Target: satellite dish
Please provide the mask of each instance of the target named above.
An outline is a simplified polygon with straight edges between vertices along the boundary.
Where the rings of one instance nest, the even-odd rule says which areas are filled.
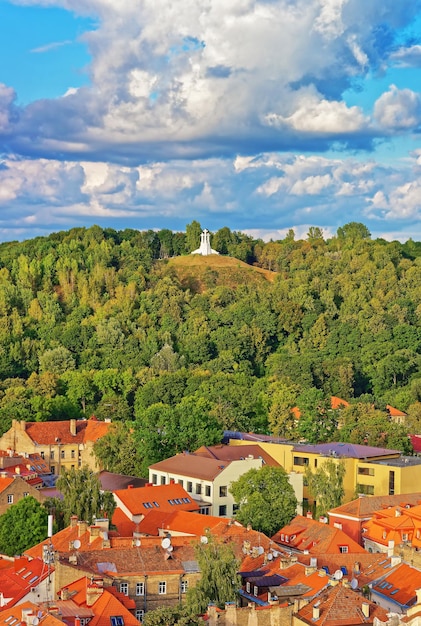
[[[175,548],[171,545],[167,548],[167,552],[172,552],[174,549]]]
[[[339,569],[335,571],[334,575],[334,579],[337,580],[341,580],[343,578],[343,574],[342,570]]]
[[[79,549],[81,546],[81,541],[79,539],[75,539],[73,543],[73,547],[76,549]]]
[[[352,589],[354,590],[358,587],[358,583],[357,579],[354,578],[352,579],[350,584]]]
[[[39,618],[35,616],[32,618],[32,622],[33,626],[37,626],[39,623]]]
[[[168,549],[171,545],[171,540],[167,537],[166,537],[162,540],[161,545],[161,547],[164,549]]]
[[[259,546],[258,549],[258,554],[261,555],[264,553],[264,548],[261,546]]]
[[[267,556],[267,557],[269,561],[273,560],[273,555],[270,551]]]
[[[206,544],[208,543],[208,539],[207,536],[201,536],[201,539],[200,540],[202,544]]]
[[[141,545],[141,541],[140,539],[136,539],[135,541],[135,545],[136,547],[140,547]]]

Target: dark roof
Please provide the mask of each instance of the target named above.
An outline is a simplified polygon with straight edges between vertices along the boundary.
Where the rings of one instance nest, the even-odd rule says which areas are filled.
[[[148,482],[146,479],[114,473],[104,470],[99,472],[98,476],[102,489],[106,491],[115,491],[125,489],[127,489],[130,485],[136,488],[139,487],[144,487]]]
[[[296,452],[302,452],[318,454],[335,457],[344,457],[362,459],[368,458],[367,459],[400,455],[401,451],[357,444],[337,442],[330,442],[332,443],[312,444],[296,444],[293,449]]]

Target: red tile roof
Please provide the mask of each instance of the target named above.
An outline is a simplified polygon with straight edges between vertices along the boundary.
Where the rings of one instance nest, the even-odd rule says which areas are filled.
[[[25,425],[25,431],[30,438],[36,443],[43,445],[53,445],[59,442],[63,444],[80,444],[89,441],[95,442],[106,434],[110,427],[111,423],[107,422],[100,422],[95,418],[91,418],[87,420],[76,420],[76,435],[71,435],[71,420],[48,422],[27,422]]]
[[[366,519],[371,517],[374,512],[383,508],[393,506],[399,505],[403,507],[407,505],[413,506],[421,502],[421,491],[408,494],[403,494],[388,496],[363,496],[333,509],[328,514],[341,514],[354,517],[357,519]]]
[[[36,587],[41,582],[48,576],[48,570],[42,560],[38,558],[33,559],[29,559],[25,557],[19,557],[12,562],[8,562],[9,567],[2,567],[0,570],[0,587],[6,607],[10,607],[16,604],[24,598],[26,594],[30,593],[32,587]]]
[[[12,620],[13,616],[18,621],[17,624],[21,623],[25,621],[25,614],[37,615],[40,610],[40,606],[32,602],[28,601],[13,607],[1,611],[0,616],[0,626],[8,626]],[[63,622],[59,619],[50,614],[44,610],[42,610],[42,615],[41,620],[43,626],[63,626]]]
[[[386,405],[386,408],[388,412],[391,417],[406,417],[407,414],[389,405]]]
[[[14,478],[10,477],[0,477],[0,493],[4,491],[14,480]]]
[[[158,535],[160,530],[164,530],[194,536],[202,536],[206,534],[207,530],[211,530],[221,525],[221,517],[205,516],[198,513],[183,511],[177,511],[167,512],[155,510],[150,512],[138,525],[139,532],[151,535]],[[231,520],[227,519],[223,521],[227,526],[232,524]]]
[[[300,609],[296,615],[305,623],[317,626],[361,626],[367,624],[372,624],[376,618],[382,622],[386,623],[388,619],[387,611],[373,602],[368,601],[362,596],[358,594],[348,587],[338,584],[333,587],[329,587],[320,595],[305,606]],[[369,617],[365,617],[362,611],[363,603],[367,605]],[[314,607],[318,611],[319,617],[315,616],[313,611]]]
[[[389,599],[399,604],[403,607],[409,607],[416,603],[416,589],[421,589],[421,571],[409,565],[403,563],[382,580],[373,586],[373,591],[380,593]]]
[[[361,546],[342,531],[326,524],[301,516],[296,516],[290,523],[275,534],[271,539],[285,548],[290,547],[300,551],[308,551],[312,555],[332,553],[341,553],[341,546],[346,546],[348,552],[359,553],[364,553],[365,551]]]
[[[148,514],[151,510],[169,511],[180,510],[193,511],[197,511],[199,508],[197,504],[179,483],[171,483],[171,484],[150,486],[114,491],[115,496],[118,504],[121,503],[128,509],[133,516]]]

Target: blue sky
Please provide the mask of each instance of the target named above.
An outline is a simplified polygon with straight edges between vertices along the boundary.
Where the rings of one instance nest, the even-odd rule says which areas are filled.
[[[0,240],[25,239],[78,226],[184,229],[194,218],[212,231],[225,226],[268,239],[282,238],[291,227],[302,238],[311,226],[320,226],[328,238],[347,221],[365,222],[374,237],[421,240],[421,0],[240,0],[200,2],[193,0],[4,0],[0,1]]]

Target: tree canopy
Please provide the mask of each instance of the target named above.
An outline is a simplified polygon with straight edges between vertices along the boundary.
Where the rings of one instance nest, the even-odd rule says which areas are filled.
[[[244,525],[250,524],[254,529],[262,532],[271,537],[284,526],[296,515],[297,501],[293,488],[289,481],[288,475],[282,467],[265,465],[259,469],[252,468],[231,484],[230,491],[239,507],[234,517]]]
[[[20,555],[27,549],[33,546],[47,538],[48,526],[48,514],[46,510],[36,499],[31,496],[27,496],[11,506],[5,513],[0,516],[0,552],[9,556]]]
[[[66,523],[68,524],[71,516],[76,515],[79,520],[87,521],[90,525],[95,518],[107,517],[111,518],[116,505],[115,501],[111,493],[101,491],[100,483],[96,474],[86,467],[79,469],[69,469],[63,468],[61,473],[57,480],[56,486],[63,495],[63,509]]]

